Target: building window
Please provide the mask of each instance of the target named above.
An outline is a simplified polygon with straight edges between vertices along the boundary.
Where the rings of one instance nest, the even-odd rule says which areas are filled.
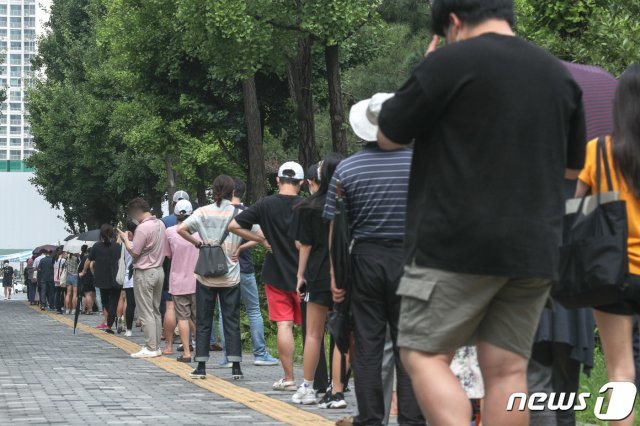
[[[35,29],[25,29],[24,32],[24,39],[27,40],[35,40],[36,36],[35,31]]]
[[[21,160],[21,151],[19,150],[11,150],[10,153],[10,160]]]
[[[22,128],[18,126],[11,126],[10,129],[10,135],[14,135],[13,136],[22,134]],[[14,139],[12,139],[12,145],[14,145]]]
[[[10,94],[10,98],[9,96],[10,101],[15,102],[20,102],[22,99],[21,92],[19,91],[11,91]]]
[[[0,124],[5,125],[7,124],[7,116],[3,114],[0,114]]]
[[[5,16],[1,17],[0,18],[0,27],[6,28],[7,26],[8,21],[7,17],[3,17]]]
[[[10,12],[11,16],[21,16],[22,14],[22,9],[21,5],[11,5],[10,8]]]
[[[19,78],[11,78],[10,81],[10,85],[13,87],[20,87],[21,83],[21,79]],[[6,82],[6,79],[5,80]]]
[[[24,141],[24,148],[27,149],[33,149],[34,147],[34,143],[33,138],[25,138]]]
[[[21,77],[21,67],[17,66],[11,66],[10,69],[10,76],[13,77]]]
[[[5,138],[0,138],[0,147],[6,147],[7,145],[7,139]]]
[[[22,43],[19,41],[11,41],[10,44],[10,49],[13,50],[21,50],[22,48]]]
[[[0,150],[0,160],[6,160],[7,152],[6,150]],[[0,146],[1,146],[6,146],[6,140],[4,145],[3,144],[3,143],[0,139]]]
[[[6,75],[7,70],[6,66],[0,66],[0,74],[5,75]]]
[[[10,20],[10,28],[21,28],[22,26],[22,18],[16,17],[11,17]]]
[[[29,65],[25,65],[23,69],[25,78],[26,77],[30,77],[31,75],[31,66]]]
[[[19,29],[11,29],[10,32],[10,39],[13,41],[18,41],[22,39],[22,31]]]
[[[22,61],[21,54],[10,54],[10,64],[13,65],[21,65],[22,63]]]
[[[7,6],[6,4],[2,4],[1,6],[0,4],[0,15],[6,15],[7,13]]]
[[[11,115],[10,118],[10,124],[13,125],[21,125],[22,123],[22,117],[19,115]]]
[[[21,105],[20,103],[16,103],[12,102],[9,104],[11,112],[12,111],[20,111],[21,109]]]
[[[27,41],[25,42],[24,43],[24,48],[25,52],[34,52],[36,51],[35,44],[37,44],[33,41]]]
[[[36,18],[34,17],[25,17],[24,20],[24,27],[27,28],[35,28],[36,24]]]
[[[7,132],[7,127],[5,126],[0,126],[0,135],[5,136],[6,136]]]
[[[36,14],[36,9],[35,4],[28,4],[24,6],[24,15],[27,16],[35,16]]]
[[[23,159],[25,160],[29,158],[29,157],[33,155],[33,151],[31,150],[24,150],[23,153]]]
[[[10,146],[13,147],[21,146],[22,144],[22,140],[19,138],[11,138],[10,141]]]
[[[0,78],[0,88],[8,86],[7,85],[7,79],[5,78]]]

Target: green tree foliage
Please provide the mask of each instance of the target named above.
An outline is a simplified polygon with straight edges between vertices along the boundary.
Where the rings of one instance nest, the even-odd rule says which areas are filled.
[[[640,51],[637,47],[640,43],[640,2],[633,0],[555,0],[551,1],[533,0],[516,0],[517,14],[517,30],[520,35],[544,47],[560,58],[569,61],[600,66],[619,76],[629,64],[640,62]]]
[[[44,196],[52,205],[62,207],[69,227],[71,231],[97,226],[101,223],[115,221],[123,204],[135,195],[144,194],[152,200],[159,199],[157,180],[149,167],[153,162],[144,154],[131,149],[112,133],[109,117],[121,97],[110,81],[104,65],[104,56],[95,42],[95,24],[105,12],[99,0],[58,0],[52,6],[48,32],[41,41],[36,66],[44,70],[46,78],[36,84],[29,94],[29,106],[32,128],[37,150],[28,162],[35,170],[34,182]]]

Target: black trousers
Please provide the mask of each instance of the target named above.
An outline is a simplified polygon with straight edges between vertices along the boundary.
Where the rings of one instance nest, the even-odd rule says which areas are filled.
[[[575,393],[579,391],[581,364],[570,357],[572,347],[567,344],[551,342],[540,342],[533,345],[532,355],[529,363],[527,375],[529,392],[562,393]],[[530,426],[568,426],[576,424],[576,418],[574,409],[553,411],[546,409],[542,411],[530,411]]]
[[[107,310],[107,325],[108,329],[111,329],[115,321],[116,317],[117,306],[119,301],[121,291],[119,287],[105,289],[101,288],[99,289],[103,308]]]
[[[314,378],[314,390],[321,392],[325,392],[329,385],[329,376],[327,368],[326,350],[325,348],[324,339],[321,340],[320,355],[318,366],[317,366]],[[303,346],[306,340],[306,319],[307,305],[306,301],[301,303],[302,323],[302,330]]]
[[[196,362],[207,362],[209,358],[210,343],[216,300],[219,299],[223,322],[223,330],[225,341],[225,351],[228,362],[241,362],[242,352],[240,326],[240,302],[241,294],[240,285],[225,288],[217,287],[208,287],[198,282],[196,289]]]
[[[354,425],[383,425],[385,413],[385,406],[382,379],[382,364],[387,325],[389,328],[394,347],[397,381],[398,413],[398,423],[402,425],[425,425],[425,421],[416,400],[408,374],[401,364],[397,344],[398,326],[401,298],[395,294],[404,271],[404,252],[402,248],[388,247],[367,242],[362,242],[355,245],[352,252],[353,285],[351,307],[355,329],[355,356],[353,366],[359,415],[354,420]]]
[[[132,330],[135,310],[136,306],[135,298],[134,293],[134,288],[127,288],[123,290],[125,290],[126,302],[126,309],[125,313],[126,329],[128,330]]]
[[[64,300],[66,292],[66,286],[57,286],[59,287],[55,287],[54,293],[55,305],[56,310],[60,312],[63,310],[64,306]]]

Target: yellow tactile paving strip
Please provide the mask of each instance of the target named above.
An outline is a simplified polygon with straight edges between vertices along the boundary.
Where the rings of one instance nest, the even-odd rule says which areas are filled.
[[[176,362],[174,359],[165,357],[143,359],[152,363],[158,367],[200,387],[227,399],[240,403],[258,412],[284,423],[292,425],[305,425],[309,424],[320,425],[334,425],[335,423],[315,414],[304,411],[286,403],[231,383],[215,376],[208,375],[206,380],[192,379],[189,374],[193,370],[189,365]],[[78,323],[78,329],[105,341],[129,354],[137,352],[140,348],[138,344],[80,323]],[[45,312],[40,311],[38,306],[29,306],[36,311],[40,312],[65,325],[73,328],[73,320],[55,313]]]

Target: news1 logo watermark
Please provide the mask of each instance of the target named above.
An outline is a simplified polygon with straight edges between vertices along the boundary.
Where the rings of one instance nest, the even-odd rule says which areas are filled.
[[[528,395],[524,393],[515,393],[510,396],[507,406],[507,411],[523,411],[527,408],[531,411],[542,411],[547,409],[551,411],[568,410],[583,411],[587,409],[587,402],[592,396],[590,392],[576,393],[549,393],[538,392]],[[637,389],[634,383],[628,382],[609,382],[601,387],[595,402],[594,414],[597,419],[605,421],[617,421],[626,419],[633,411],[637,394]],[[608,407],[605,408],[605,402],[608,394]]]

